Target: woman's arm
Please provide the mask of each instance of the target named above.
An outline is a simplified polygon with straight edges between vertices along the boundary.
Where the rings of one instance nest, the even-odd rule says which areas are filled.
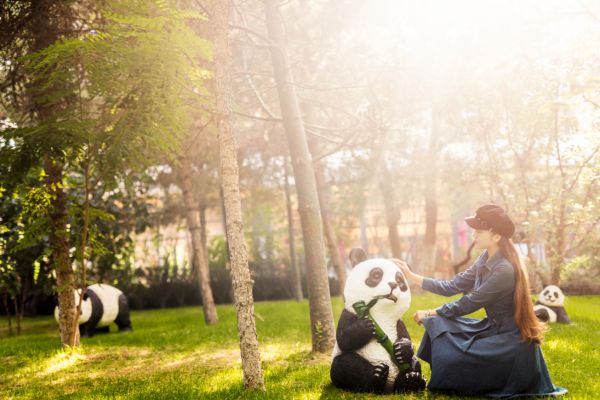
[[[510,264],[500,264],[494,268],[491,274],[482,285],[468,294],[455,301],[444,304],[436,309],[437,314],[448,318],[461,316],[469,314],[481,308],[486,304],[514,288],[515,279],[514,276],[514,267]]]
[[[457,274],[450,280],[437,279],[424,277],[421,284],[422,288],[433,293],[448,297],[459,293],[463,293],[473,288],[476,276],[476,263],[473,263],[468,269]]]
[[[426,290],[444,296],[450,296],[473,289],[476,274],[475,267],[479,259],[466,270],[455,275],[455,277],[450,280],[435,279],[422,276],[411,271],[406,262],[395,258],[391,260],[397,264],[409,281],[416,284]]]

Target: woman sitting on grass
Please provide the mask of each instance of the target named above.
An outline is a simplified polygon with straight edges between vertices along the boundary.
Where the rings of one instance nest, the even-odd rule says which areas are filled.
[[[514,224],[502,208],[496,205],[490,204],[478,208],[474,216],[464,218],[468,225],[475,229],[473,246],[485,249],[475,262],[465,271],[459,273],[451,280],[427,278],[412,272],[405,262],[393,258],[409,281],[417,284],[426,290],[444,296],[450,296],[467,291],[471,291],[459,299],[432,310],[418,310],[414,315],[415,321],[426,329],[416,356],[431,364],[431,377],[427,388],[464,395],[483,395],[497,397],[520,395],[557,395],[566,393],[566,389],[553,385],[540,347],[545,327],[535,316],[529,290],[528,278],[510,237],[514,234]],[[488,315],[482,320],[463,317],[483,307]]]

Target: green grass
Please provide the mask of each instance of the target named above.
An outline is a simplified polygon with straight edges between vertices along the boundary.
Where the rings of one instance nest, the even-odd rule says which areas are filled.
[[[133,332],[102,334],[83,340],[81,351],[71,354],[59,351],[58,328],[51,316],[24,320],[23,334],[8,336],[4,320],[0,329],[0,399],[104,398],[199,399],[260,399],[264,398],[331,399],[358,399],[380,397],[372,395],[357,395],[337,390],[329,384],[329,355],[311,355],[307,302],[277,301],[256,303],[257,327],[267,390],[266,394],[245,392],[243,388],[234,307],[229,305],[218,306],[220,322],[215,326],[204,326],[200,307],[132,312]],[[570,296],[566,306],[574,325],[552,325],[542,349],[554,384],[568,388],[569,392],[564,398],[587,399],[600,398],[600,329],[600,296]],[[413,296],[413,305],[404,318],[417,349],[424,329],[412,321],[413,310],[437,307],[449,299],[429,294]],[[423,392],[398,398],[448,399],[452,397]],[[336,321],[342,308],[341,300],[337,297],[334,301],[334,314]],[[429,377],[429,365],[423,362],[424,374]],[[483,317],[483,310],[473,315]]]

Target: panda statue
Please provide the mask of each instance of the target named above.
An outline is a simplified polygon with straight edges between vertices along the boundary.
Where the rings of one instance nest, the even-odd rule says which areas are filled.
[[[92,337],[96,332],[101,331],[108,332],[110,323],[115,322],[119,328],[119,331],[128,331],[132,330],[129,313],[129,308],[127,299],[122,291],[112,286],[105,284],[94,284],[87,287],[84,292],[81,307],[81,314],[79,319],[80,337]],[[80,290],[74,290],[75,304],[79,304]],[[54,312],[55,319],[59,321],[59,311],[57,305]]]
[[[539,320],[552,323],[556,322],[561,323],[570,324],[571,322],[564,307],[564,295],[561,289],[558,286],[552,285],[547,286],[539,293],[538,298],[534,306],[535,313]]]
[[[367,392],[382,393],[424,390],[426,382],[421,373],[421,364],[415,356],[410,336],[401,318],[410,306],[411,298],[410,289],[402,273],[395,263],[383,258],[368,259],[363,248],[353,248],[349,255],[352,266],[352,270],[347,278],[344,289],[345,307],[339,319],[336,334],[336,343],[333,350],[330,375],[333,385],[339,388],[355,392]]]

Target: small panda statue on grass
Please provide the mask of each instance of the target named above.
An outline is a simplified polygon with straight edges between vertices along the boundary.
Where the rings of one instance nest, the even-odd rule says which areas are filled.
[[[555,323],[555,322],[568,324],[572,323],[568,316],[564,307],[564,295],[561,289],[558,286],[552,285],[547,286],[539,293],[538,298],[534,306],[535,313],[539,320],[546,322]]]
[[[332,382],[336,387],[355,392],[371,392],[380,393],[416,391],[424,389],[426,382],[422,375],[419,361],[415,356],[410,336],[401,318],[411,305],[411,293],[406,280],[399,268],[390,260],[379,258],[367,259],[365,251],[360,248],[353,248],[349,256],[353,269],[347,278],[344,290],[345,307],[339,319],[336,334],[336,342],[333,352],[330,374]]]
[[[79,321],[80,337],[91,337],[97,332],[101,331],[108,332],[110,323],[115,322],[119,328],[119,331],[128,331],[132,330],[130,319],[128,302],[126,297],[122,291],[110,285],[104,284],[94,284],[87,287],[84,292]],[[75,304],[79,304],[80,290],[74,290]],[[58,307],[55,307],[54,315],[56,320],[59,321],[59,312]]]

